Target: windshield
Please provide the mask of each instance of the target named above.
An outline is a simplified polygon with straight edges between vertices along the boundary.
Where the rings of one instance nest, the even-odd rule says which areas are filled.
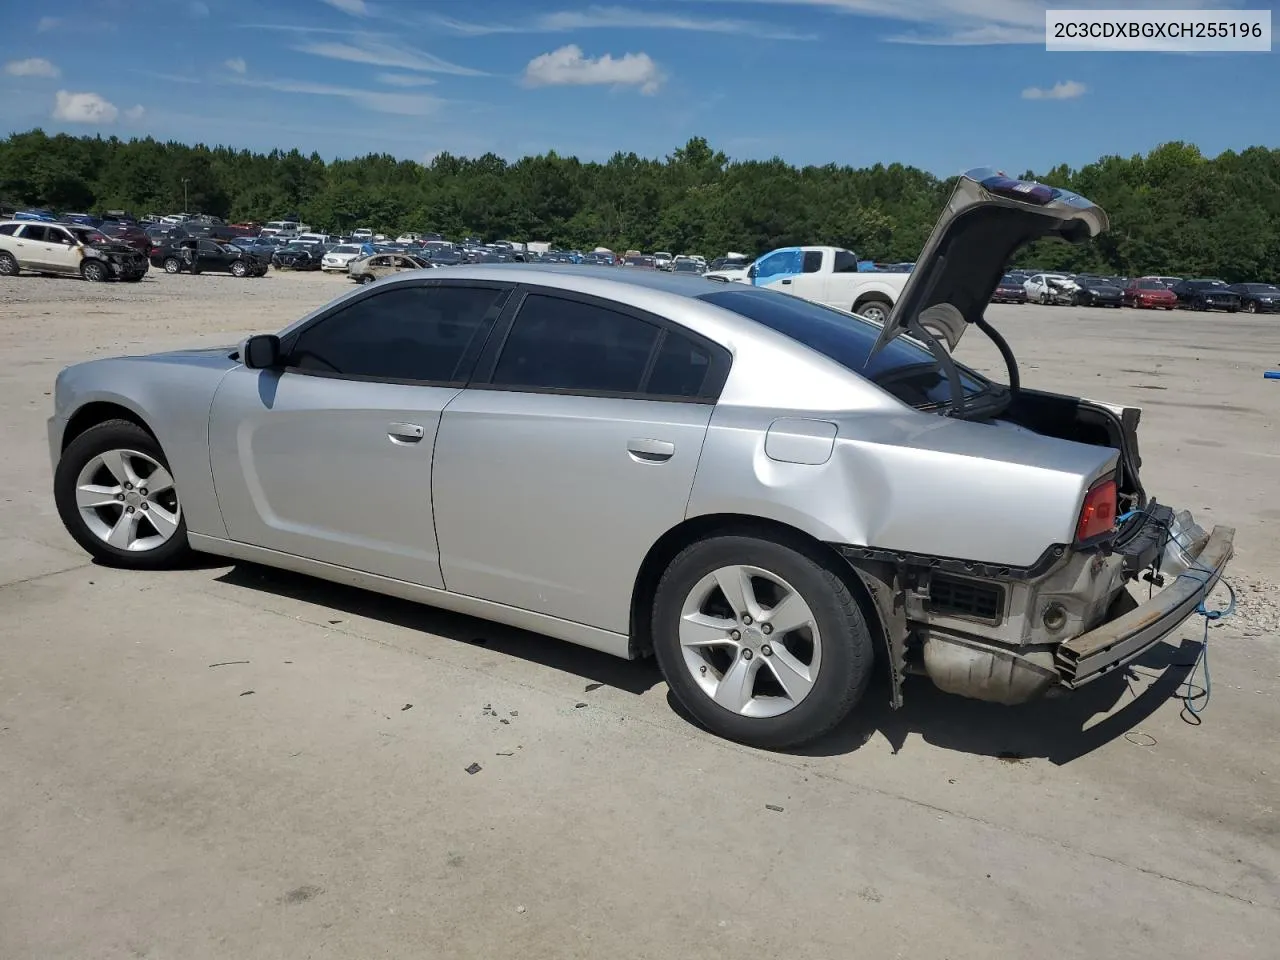
[[[360,252],[360,248],[353,245],[340,245],[336,247],[331,252],[342,254],[352,254]]]
[[[1005,275],[1000,282],[1000,286],[1006,286],[1013,287],[1022,285],[1022,280],[1011,275]]]
[[[890,341],[868,361],[868,357],[882,329],[880,325],[792,296],[760,290],[743,289],[718,291],[701,295],[698,299],[746,317],[791,338],[820,353],[854,373],[872,381],[903,402],[918,407],[948,404],[951,398],[951,390],[945,373],[927,348],[903,336]],[[960,368],[960,382],[967,398],[988,391],[989,385],[972,373]]]
[[[1139,289],[1148,290],[1163,290],[1168,289],[1162,282],[1151,280],[1145,280],[1139,282],[1137,285]]]

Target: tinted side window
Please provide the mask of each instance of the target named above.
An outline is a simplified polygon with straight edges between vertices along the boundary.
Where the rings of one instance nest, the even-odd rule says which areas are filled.
[[[5,224],[0,226],[0,235],[14,235],[18,227],[16,224]]]
[[[803,259],[803,273],[815,273],[821,271],[823,255],[821,251],[805,251]]]
[[[34,225],[27,225],[22,227],[18,236],[23,239],[35,242],[47,242],[48,231],[47,227]]]
[[[664,337],[648,379],[644,386],[644,392],[649,395],[693,398],[699,396],[703,388],[710,366],[711,359],[707,350],[682,335],[668,331]]]
[[[471,371],[461,369],[465,358],[474,358],[510,291],[475,287],[411,287],[393,288],[356,301],[303,331],[291,349],[288,365],[304,371],[391,380],[410,380],[447,383],[464,381]]]
[[[858,262],[857,257],[846,251],[837,251],[834,256],[834,261],[833,272],[839,273],[848,272],[858,272]]]
[[[638,393],[660,328],[627,315],[586,303],[535,294],[526,297],[512,326],[491,380],[494,385],[516,388],[555,389],[588,392]]]

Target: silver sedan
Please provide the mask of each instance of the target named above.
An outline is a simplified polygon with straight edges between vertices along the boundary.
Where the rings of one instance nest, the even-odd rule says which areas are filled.
[[[59,374],[49,432],[56,504],[69,533],[100,562],[141,569],[174,565],[190,550],[272,565],[530,629],[625,658],[655,655],[673,693],[695,719],[719,735],[766,748],[790,748],[828,732],[858,704],[878,662],[898,706],[908,672],[924,673],[944,691],[1009,704],[1086,683],[1143,653],[1194,613],[1232,555],[1232,529],[1205,530],[1148,494],[1138,473],[1136,411],[1022,387],[1013,353],[982,315],[1013,251],[1040,236],[1080,241],[1106,229],[1106,214],[1081,197],[979,170],[962,179],[885,325],[780,293],[655,272],[509,264],[406,273],[356,288],[284,329],[231,347],[88,361]],[[1006,384],[955,363],[949,351],[971,325],[996,341],[1009,364]],[[1140,604],[1128,588],[1148,572],[1166,585]]]

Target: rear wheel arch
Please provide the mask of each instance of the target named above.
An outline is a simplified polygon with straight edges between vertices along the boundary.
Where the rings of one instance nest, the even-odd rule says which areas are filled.
[[[65,451],[74,439],[93,427],[112,420],[123,420],[133,423],[151,436],[159,445],[159,439],[146,420],[133,410],[123,405],[108,401],[96,401],[84,405],[70,417],[61,439],[60,451]]]
[[[888,641],[883,629],[884,619],[861,576],[834,548],[800,529],[775,520],[738,514],[712,514],[688,519],[669,530],[653,544],[642,563],[633,587],[630,615],[630,643],[633,657],[651,656],[653,642],[651,629],[652,611],[658,585],[668,567],[681,552],[698,541],[719,536],[742,536],[778,543],[808,556],[840,579],[856,599],[872,635],[878,657],[889,652]]]

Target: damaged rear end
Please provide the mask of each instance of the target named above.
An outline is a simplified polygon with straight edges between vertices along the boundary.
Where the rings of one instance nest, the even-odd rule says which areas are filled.
[[[953,383],[951,404],[936,413],[988,428],[976,433],[965,423],[963,456],[993,465],[984,489],[965,480],[963,460],[938,461],[937,451],[888,444],[874,453],[877,463],[902,477],[910,470],[947,471],[950,507],[996,497],[1004,506],[1003,525],[1040,539],[1021,564],[989,562],[996,548],[959,518],[949,522],[969,531],[964,537],[936,536],[943,554],[897,548],[910,539],[887,528],[867,546],[835,545],[858,572],[873,596],[890,654],[896,707],[905,673],[924,673],[943,691],[1004,704],[1024,703],[1050,691],[1078,688],[1135,660],[1198,612],[1232,557],[1234,529],[1220,525],[1207,532],[1188,513],[1152,499],[1143,485],[1137,433],[1139,409],[1023,388],[1010,345],[982,316],[1010,260],[1024,245],[1046,236],[1079,243],[1108,229],[1107,215],[1090,201],[1066,191],[980,169],[961,177],[877,343],[877,350],[904,333],[926,345]],[[966,409],[961,369],[950,356],[969,326],[977,326],[995,343],[1008,367],[1009,387],[1000,405]],[[1032,494],[1037,474],[1026,472],[1028,458],[1075,480]],[[950,518],[926,505],[914,511],[935,529]],[[1030,453],[1010,454],[1021,435]]]

